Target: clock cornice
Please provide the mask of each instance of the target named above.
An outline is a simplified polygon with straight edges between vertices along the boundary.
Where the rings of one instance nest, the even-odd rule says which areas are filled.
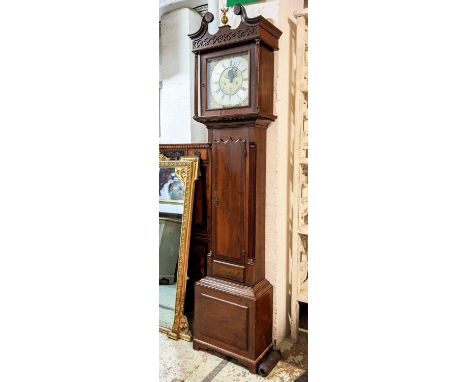
[[[258,40],[263,44],[268,46],[273,50],[278,50],[278,40],[282,33],[280,30],[262,16],[258,16],[253,18],[248,17],[245,9],[241,4],[236,4],[233,10],[235,14],[241,16],[241,21],[238,27],[233,29],[228,25],[219,27],[215,34],[208,33],[208,24],[214,20],[214,16],[209,11],[204,15],[199,30],[188,36],[192,39],[192,52],[197,52],[206,51],[224,46],[231,46],[238,44],[245,43],[254,40]]]

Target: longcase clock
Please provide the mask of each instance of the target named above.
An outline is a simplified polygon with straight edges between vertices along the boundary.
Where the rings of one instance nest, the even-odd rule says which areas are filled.
[[[194,119],[206,125],[212,149],[212,187],[211,192],[212,208],[211,247],[207,257],[207,276],[199,281],[195,287],[194,349],[212,349],[235,358],[252,372],[256,371],[258,365],[272,347],[272,311],[273,287],[265,278],[265,200],[266,128],[277,117],[273,115],[274,51],[278,49],[278,40],[282,32],[261,16],[249,19],[243,6],[238,4],[234,8],[234,13],[241,16],[241,22],[238,28],[232,29],[228,26],[221,26],[213,36],[208,31],[208,25],[213,19],[212,13],[206,13],[198,31],[190,35],[195,56],[195,102]]]

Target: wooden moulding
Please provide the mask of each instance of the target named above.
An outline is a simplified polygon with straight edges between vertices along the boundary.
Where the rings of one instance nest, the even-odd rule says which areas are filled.
[[[210,289],[214,289],[220,291],[224,293],[235,295],[252,300],[260,297],[271,289],[271,285],[266,278],[256,284],[253,288],[245,285],[213,277],[207,276],[198,282],[198,286]]]

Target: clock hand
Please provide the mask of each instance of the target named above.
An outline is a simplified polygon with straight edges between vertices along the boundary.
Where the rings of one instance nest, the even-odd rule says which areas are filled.
[[[227,75],[231,83],[232,83],[234,78],[237,77],[237,71],[233,68],[232,68],[228,71]]]

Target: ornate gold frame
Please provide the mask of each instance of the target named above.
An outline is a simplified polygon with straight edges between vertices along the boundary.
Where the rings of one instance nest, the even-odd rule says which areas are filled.
[[[177,278],[176,297],[174,317],[174,322],[171,330],[170,329],[159,326],[159,331],[167,334],[168,337],[176,340],[180,338],[189,341],[193,340],[189,327],[187,318],[184,314],[184,305],[186,289],[189,249],[193,207],[194,187],[195,180],[198,178],[199,165],[199,161],[198,157],[181,157],[180,160],[172,160],[159,153],[159,168],[174,168],[177,176],[182,182],[185,188],[184,203],[181,227]]]

